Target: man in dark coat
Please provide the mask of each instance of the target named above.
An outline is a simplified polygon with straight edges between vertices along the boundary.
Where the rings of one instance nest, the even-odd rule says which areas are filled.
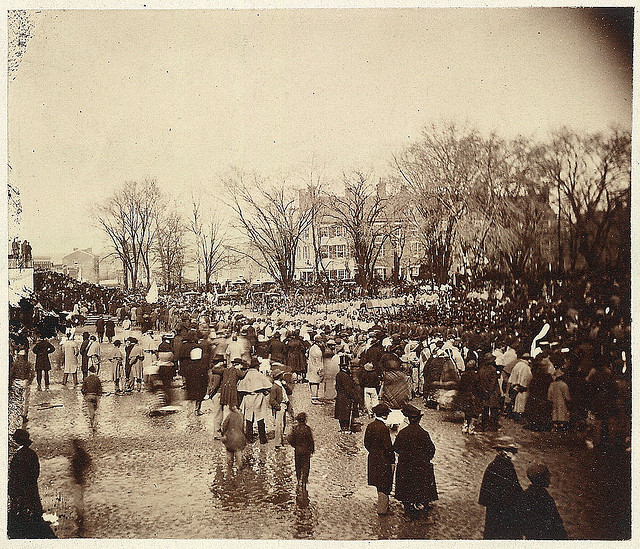
[[[527,475],[532,484],[524,491],[521,502],[523,535],[527,539],[550,540],[562,540],[569,539],[554,501],[546,489],[549,485],[550,475],[548,468],[542,464],[533,464],[527,470]]]
[[[7,532],[9,538],[31,538],[40,539],[57,537],[42,517],[43,511],[37,483],[40,470],[39,461],[36,452],[29,448],[32,442],[27,431],[18,428],[12,436],[15,442],[19,446],[10,463],[8,473],[8,494],[9,500]]]
[[[486,508],[484,539],[522,539],[521,518],[519,507],[522,491],[512,459],[517,451],[517,445],[508,437],[500,437],[494,444],[497,454],[494,459],[486,468],[480,489],[479,504]]]
[[[199,342],[194,332],[190,332],[190,337],[184,340],[182,349],[186,355],[182,362],[182,374],[184,377],[186,393],[186,399],[194,403],[193,413],[198,416],[202,415],[201,408],[202,402],[207,392],[209,381],[208,371],[210,360],[210,348],[204,343]]]
[[[55,351],[55,347],[41,335],[31,351],[36,355],[35,366],[38,390],[41,390],[41,385],[43,374],[44,374],[45,389],[49,389],[49,372],[51,369],[51,365],[49,355]]]
[[[275,332],[268,346],[268,356],[272,364],[273,363],[278,363],[284,366],[286,363],[287,349],[285,345],[281,340],[281,335],[279,332]]]
[[[88,349],[91,343],[90,338],[90,334],[87,332],[83,332],[83,340],[80,347],[81,365],[81,370],[83,375],[83,379],[87,377],[88,373],[89,362]]]
[[[115,336],[115,323],[110,317],[105,323],[105,335],[110,343],[112,343],[113,336],[114,338]]]
[[[495,357],[491,352],[487,352],[480,358],[480,367],[478,373],[478,392],[481,399],[482,411],[481,430],[497,431],[499,426],[500,394],[498,382],[499,374],[495,366]]]
[[[377,510],[379,515],[389,514],[389,495],[392,491],[393,479],[393,469],[395,462],[395,454],[393,450],[389,429],[385,422],[390,413],[390,408],[385,404],[378,404],[371,409],[375,419],[367,426],[364,437],[364,445],[368,452],[368,485],[376,487],[378,493]]]
[[[414,520],[421,509],[428,510],[430,502],[438,499],[434,470],[431,461],[435,453],[435,447],[428,432],[419,425],[423,413],[413,405],[407,404],[403,409],[403,414],[409,419],[409,425],[398,433],[393,448],[398,455],[398,462],[396,474],[395,498],[403,502],[405,513],[405,520]]]
[[[105,321],[104,319],[101,315],[95,322],[97,338],[99,343],[102,343],[103,341],[104,336],[105,332]]]
[[[296,475],[298,486],[302,491],[306,490],[310,468],[310,460],[311,456],[315,451],[315,446],[312,431],[306,423],[307,419],[306,413],[302,412],[296,416],[296,422],[288,438],[288,442],[295,450],[295,456],[294,454]]]
[[[368,362],[372,363],[377,372],[381,374],[380,365],[380,360],[384,352],[381,342],[380,337],[374,337],[372,343],[372,345],[364,352],[360,358],[360,362],[364,364]]]
[[[358,407],[362,402],[361,392],[355,381],[349,373],[349,365],[341,362],[340,367],[340,371],[336,374],[335,383],[336,396],[335,399],[335,409],[334,418],[339,420],[341,432],[353,432],[352,419],[358,417]]]

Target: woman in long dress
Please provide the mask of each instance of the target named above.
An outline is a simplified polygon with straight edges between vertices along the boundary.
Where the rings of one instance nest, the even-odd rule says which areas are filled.
[[[339,360],[339,356],[334,354],[335,341],[329,340],[327,343],[327,347],[323,354],[323,398],[326,400],[334,400],[336,396],[335,382],[336,374],[340,371]]]
[[[207,370],[208,362],[205,358],[205,354],[201,344],[194,342],[190,343],[189,358],[184,361],[183,368],[183,374],[185,378],[186,398],[194,403],[194,411],[195,415],[202,415],[201,406],[208,387],[208,372]]]

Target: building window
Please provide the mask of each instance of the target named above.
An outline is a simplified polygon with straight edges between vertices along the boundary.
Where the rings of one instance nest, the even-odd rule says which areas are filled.
[[[330,238],[331,236],[331,231],[332,227],[328,226],[321,226],[319,230],[319,234],[321,238]]]
[[[345,269],[333,269],[328,271],[328,276],[330,280],[343,280],[347,278],[347,270]]]

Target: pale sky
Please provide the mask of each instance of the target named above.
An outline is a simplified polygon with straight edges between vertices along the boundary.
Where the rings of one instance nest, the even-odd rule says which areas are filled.
[[[563,125],[582,131],[606,131],[612,123],[630,129],[632,108],[631,73],[623,58],[582,9],[472,9],[372,10],[167,11],[56,11],[33,13],[34,34],[8,91],[9,180],[21,190],[23,211],[19,235],[31,241],[35,256],[64,255],[76,247],[100,248],[101,236],[88,215],[92,203],[99,202],[125,181],[156,177],[160,186],[188,204],[191,192],[205,189],[220,197],[219,176],[234,166],[276,177],[288,176],[311,162],[325,166],[328,177],[355,169],[384,172],[392,154],[411,144],[426,124],[451,119],[508,137],[521,134],[542,138]]]

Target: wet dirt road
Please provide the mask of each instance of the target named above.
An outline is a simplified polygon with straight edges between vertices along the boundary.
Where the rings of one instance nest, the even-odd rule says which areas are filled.
[[[476,503],[483,471],[493,457],[490,434],[462,435],[459,418],[447,412],[426,410],[422,422],[437,447],[434,465],[439,495],[427,517],[407,523],[402,520],[402,504],[392,499],[392,515],[380,517],[375,512],[376,490],[366,484],[366,454],[362,442],[367,419],[363,417],[363,432],[340,436],[332,405],[311,405],[306,385],[295,385],[292,400],[296,412],[307,411],[318,451],[312,458],[307,498],[296,497],[293,449],[255,443],[246,448],[247,466],[236,474],[227,472],[224,446],[213,438],[212,418],[207,400],[203,405],[204,416],[189,416],[184,401],[182,410],[170,416],[148,417],[149,396],[143,392],[125,396],[103,395],[99,406],[97,434],[90,433],[79,388],[61,386],[62,373],[54,369],[51,390],[38,392],[33,387],[28,428],[41,461],[40,489],[44,506],[60,516],[57,535],[65,538],[78,536],[69,461],[72,451],[71,438],[82,439],[93,461],[85,488],[85,537],[99,538],[236,538],[365,540],[370,539],[481,539],[485,510]],[[521,445],[515,464],[523,487],[528,486],[525,471],[530,462],[543,461],[553,474],[549,491],[554,498],[571,539],[623,539],[630,534],[630,453],[598,453],[586,448],[573,434],[532,433],[505,419],[501,433],[512,435]],[[113,391],[108,362],[101,372],[105,392]],[[110,345],[104,344],[105,354],[108,358]]]

